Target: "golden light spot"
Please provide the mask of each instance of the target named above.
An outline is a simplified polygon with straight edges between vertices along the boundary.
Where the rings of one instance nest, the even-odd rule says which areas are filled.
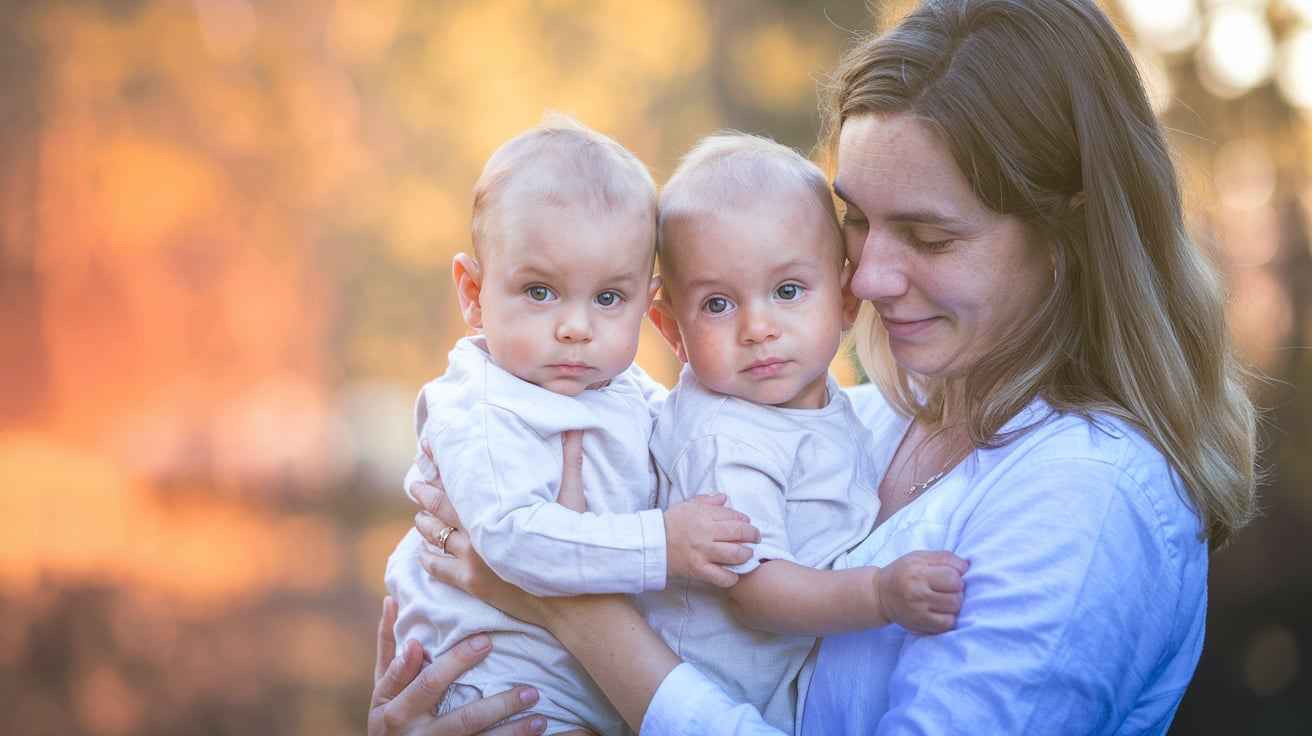
[[[278,644],[264,654],[267,667],[295,681],[318,687],[332,687],[349,683],[362,672],[369,669],[373,654],[362,645],[363,639],[321,614],[299,613],[287,616],[274,623],[269,632],[267,640]]]
[[[355,544],[355,563],[357,579],[369,590],[372,596],[380,600],[388,593],[383,581],[387,560],[397,545],[413,525],[413,521],[410,515],[400,514],[397,520],[372,525],[359,536]]]
[[[749,99],[759,106],[770,109],[790,109],[807,104],[813,97],[815,90],[814,74],[818,74],[824,65],[823,47],[813,42],[809,43],[798,37],[793,30],[782,24],[772,24],[761,27],[745,38],[738,41],[733,48],[730,58],[734,68],[734,78],[740,81]]]
[[[1286,688],[1298,676],[1300,657],[1298,643],[1295,637],[1285,626],[1271,625],[1257,632],[1250,641],[1245,656],[1244,672],[1245,682],[1251,690],[1259,696],[1269,696],[1277,694]]]
[[[1264,268],[1240,269],[1233,274],[1231,289],[1234,296],[1227,309],[1232,336],[1244,359],[1263,368],[1270,367],[1277,356],[1276,348],[1290,331],[1293,321],[1292,303],[1279,281]]]
[[[447,267],[455,253],[469,249],[468,238],[469,214],[457,206],[448,193],[430,181],[417,177],[411,177],[397,183],[388,209],[391,214],[386,248],[399,262],[421,269],[431,269],[444,276],[448,271]]]
[[[74,702],[79,721],[88,732],[116,736],[135,732],[141,726],[145,703],[141,695],[129,685],[125,677],[117,671],[104,664],[97,664],[90,671],[85,673],[74,686]]]
[[[334,4],[330,24],[330,37],[335,49],[353,63],[364,63],[375,60],[394,40],[400,27],[404,9],[404,0],[375,0],[369,3],[339,2]]]
[[[89,172],[93,188],[94,206],[86,215],[96,222],[101,242],[125,256],[162,247],[168,243],[168,238],[190,221],[209,215],[221,202],[222,182],[211,163],[190,150],[174,145],[162,139],[125,134],[103,144]]]

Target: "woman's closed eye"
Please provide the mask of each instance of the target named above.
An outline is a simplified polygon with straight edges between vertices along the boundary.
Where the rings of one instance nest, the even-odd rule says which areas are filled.
[[[923,238],[918,236],[913,232],[908,232],[908,239],[913,247],[919,250],[934,252],[941,251],[946,249],[956,240],[953,238]]]

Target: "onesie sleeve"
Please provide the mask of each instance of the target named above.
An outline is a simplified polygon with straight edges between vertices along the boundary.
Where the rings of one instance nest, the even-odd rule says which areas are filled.
[[[767,452],[726,434],[710,434],[691,441],[675,462],[670,486],[682,494],[678,501],[702,494],[723,493],[728,496],[728,506],[748,515],[761,534],[761,541],[752,547],[752,559],[739,565],[725,567],[738,574],[747,574],[767,560],[786,560],[796,562],[787,534],[785,501],[786,477],[776,462],[771,461]]]
[[[578,513],[556,503],[561,473],[561,451],[557,440],[545,439],[511,412],[481,403],[466,413],[462,419],[443,428],[424,427],[420,440],[429,443],[448,496],[480,556],[498,576],[537,596],[607,593],[635,594],[664,588],[666,572],[664,520],[660,509],[621,514]]]
[[[785,736],[783,732],[768,725],[758,711],[749,704],[732,700],[724,691],[689,663],[682,663],[669,672],[659,686],[645,713],[640,732],[645,736]]]

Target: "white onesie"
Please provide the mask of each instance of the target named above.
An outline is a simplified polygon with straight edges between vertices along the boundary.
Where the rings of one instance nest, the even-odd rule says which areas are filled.
[[[663,509],[701,493],[722,492],[729,496],[729,505],[749,515],[763,536],[750,561],[730,569],[742,575],[768,560],[784,560],[825,570],[872,531],[879,506],[871,433],[862,425],[845,393],[829,377],[827,406],[816,410],[778,408],[709,391],[686,367],[659,414],[650,449],[658,470],[659,504]],[[718,684],[732,700],[754,704],[771,725],[791,734],[794,730],[797,676],[817,637],[773,634],[749,629],[736,622],[730,612],[727,592],[697,581],[677,579],[662,591],[643,595],[639,599],[648,620],[676,653]]]
[[[475,549],[496,574],[533,594],[638,593],[663,589],[666,582],[666,544],[662,512],[655,507],[655,480],[648,453],[653,408],[666,390],[634,365],[602,387],[570,398],[524,381],[492,363],[483,337],[462,338],[450,353],[448,372],[423,387],[416,404],[416,428],[422,448],[404,483],[434,479],[437,471],[421,450],[426,442],[440,465],[443,484]],[[494,641],[491,655],[460,678],[443,705],[443,710],[526,683],[537,688],[542,696],[532,711],[548,718],[548,734],[583,727],[602,735],[627,731],[622,720],[583,669],[547,631],[512,618],[477,599],[433,579],[417,562],[422,540],[412,529],[388,560],[385,580],[400,609],[395,631],[398,645],[415,638],[434,657],[473,633],[488,632]],[[561,432],[583,429],[583,477],[589,512],[579,514],[556,503],[562,468]]]

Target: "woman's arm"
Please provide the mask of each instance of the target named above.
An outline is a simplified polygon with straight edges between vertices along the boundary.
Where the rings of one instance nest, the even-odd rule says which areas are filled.
[[[889,681],[889,709],[879,724],[879,734],[934,731],[1029,734],[1067,733],[1074,723],[1083,733],[1164,732],[1165,724],[1136,723],[1136,705],[1152,701],[1178,703],[1197,657],[1201,637],[1190,639],[1189,628],[1200,623],[1205,604],[1206,546],[1197,539],[1198,520],[1176,494],[1165,471],[1147,483],[1130,476],[1122,465],[1090,459],[1061,459],[1027,465],[1010,487],[988,495],[974,511],[955,551],[974,563],[966,579],[969,590],[955,630],[935,637],[908,637]],[[1186,660],[1186,672],[1163,676],[1178,657]],[[815,680],[813,687],[831,687],[834,683]]]
[[[727,736],[780,736],[751,705],[733,702],[715,685],[677,658],[625,597],[613,595],[537,598],[497,577],[472,550],[463,532],[449,534],[444,555],[432,546],[441,528],[461,525],[458,516],[441,488],[420,483],[412,488],[413,495],[425,509],[416,516],[416,526],[431,547],[419,556],[421,564],[440,581],[460,588],[515,617],[548,628],[583,665],[631,728],[652,736],[695,736],[713,734]],[[581,498],[580,457],[577,443],[566,442],[561,494],[574,502]]]

